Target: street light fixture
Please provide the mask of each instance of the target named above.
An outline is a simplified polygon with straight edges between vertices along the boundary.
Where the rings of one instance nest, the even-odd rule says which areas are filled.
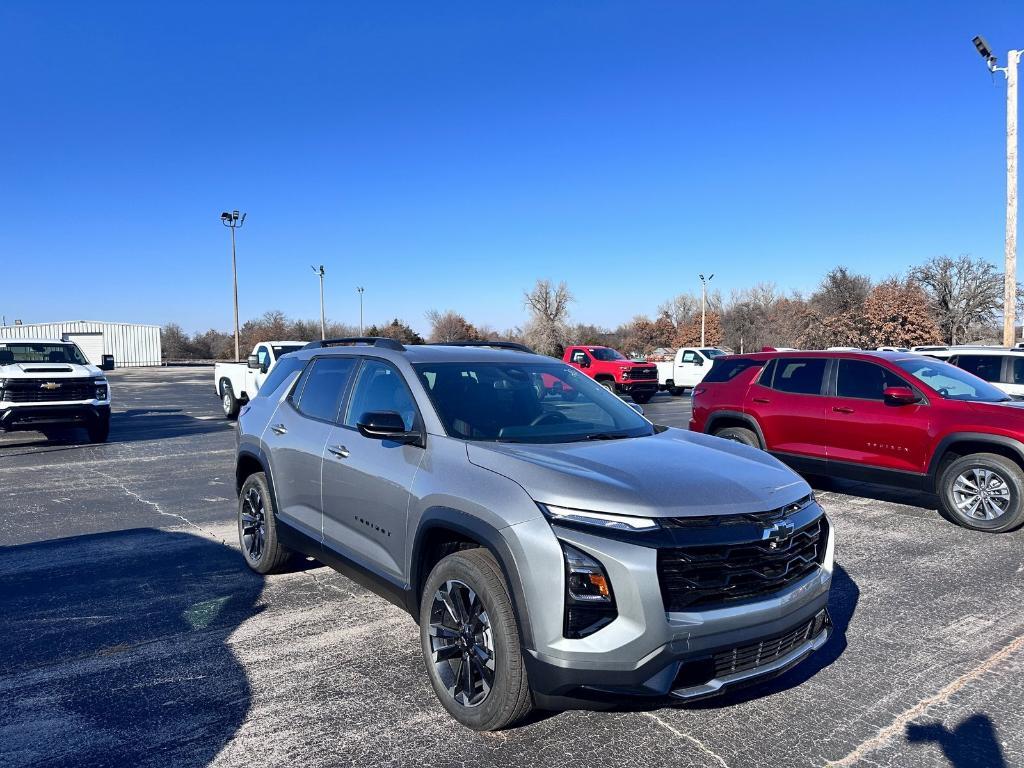
[[[1000,72],[1004,74],[1007,85],[1006,148],[1006,167],[1007,171],[1004,285],[1004,325],[1003,342],[1005,346],[1013,347],[1015,339],[1016,297],[1016,241],[1017,219],[1017,99],[1018,65],[1023,52],[1019,50],[1010,50],[1007,55],[1007,66],[997,67],[997,59],[984,37],[974,36],[973,42],[979,54],[983,57],[990,72]]]
[[[239,322],[238,299],[237,268],[235,230],[243,225],[246,217],[245,213],[240,214],[238,210],[230,212],[226,211],[221,214],[220,218],[223,225],[231,229],[232,264],[233,274],[234,314],[234,349],[236,362],[240,359],[239,340]]]
[[[321,330],[321,338],[322,340],[326,339],[325,326],[324,297],[323,284],[325,272],[324,266],[320,264],[319,268],[315,266],[311,266],[312,270],[319,275],[320,291],[320,308]]]
[[[359,320],[360,337],[363,333],[363,299],[364,287],[357,287],[356,289],[359,294],[360,306],[360,322]]]
[[[712,272],[706,279],[704,274],[698,274],[702,284],[702,299],[701,322],[701,345],[702,347],[706,346],[705,337],[706,311],[706,289],[707,283],[713,279],[714,275]]]

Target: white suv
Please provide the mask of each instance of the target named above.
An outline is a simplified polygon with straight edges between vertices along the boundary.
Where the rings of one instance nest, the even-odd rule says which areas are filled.
[[[87,430],[91,442],[106,442],[109,433],[110,415],[110,388],[103,371],[90,363],[78,347],[72,342],[42,339],[1,339],[0,344],[0,431],[35,430],[48,434],[51,429],[80,426]]]

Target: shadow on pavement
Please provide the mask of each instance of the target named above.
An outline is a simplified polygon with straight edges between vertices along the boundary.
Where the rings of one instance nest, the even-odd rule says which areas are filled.
[[[1003,768],[1007,765],[993,723],[987,715],[979,713],[967,718],[952,730],[940,722],[921,724],[911,723],[907,725],[906,734],[909,743],[936,743],[942,750],[949,763],[956,768]]]
[[[256,612],[264,579],[248,570],[237,552],[202,537],[148,529],[83,536],[0,549],[0,764],[7,766],[40,765],[206,766],[233,737],[250,709],[250,689],[246,672],[226,642],[230,634]]]

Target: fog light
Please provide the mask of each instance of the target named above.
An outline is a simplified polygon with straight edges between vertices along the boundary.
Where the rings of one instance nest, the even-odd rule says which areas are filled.
[[[560,541],[565,560],[566,578],[564,636],[571,639],[578,639],[592,634],[613,621],[618,616],[611,583],[601,564],[596,560],[575,547]]]
[[[823,609],[815,615],[811,637],[817,637],[830,623],[828,614],[826,609]]]

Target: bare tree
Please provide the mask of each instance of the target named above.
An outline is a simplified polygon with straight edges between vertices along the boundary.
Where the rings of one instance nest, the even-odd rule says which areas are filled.
[[[432,309],[426,312],[426,317],[431,326],[430,342],[446,342],[476,340],[482,338],[476,328],[462,315],[452,310],[441,312]]]
[[[1002,308],[1003,296],[1003,277],[990,262],[964,255],[954,259],[947,256],[933,258],[911,271],[911,277],[920,284],[927,296],[943,337],[947,343],[954,344],[969,340],[971,331],[995,323]]]
[[[659,305],[658,314],[666,314],[671,318],[674,325],[678,326],[688,322],[700,311],[701,304],[700,296],[690,293],[681,293]]]
[[[844,265],[832,269],[823,279],[818,288],[811,296],[809,301],[813,308],[823,316],[832,317],[849,312],[859,312],[872,287],[871,278],[850,272]]]
[[[524,304],[529,311],[530,318],[523,332],[526,343],[539,353],[559,357],[570,337],[568,304],[575,300],[564,281],[555,286],[548,279],[539,279],[532,291],[524,292]]]

